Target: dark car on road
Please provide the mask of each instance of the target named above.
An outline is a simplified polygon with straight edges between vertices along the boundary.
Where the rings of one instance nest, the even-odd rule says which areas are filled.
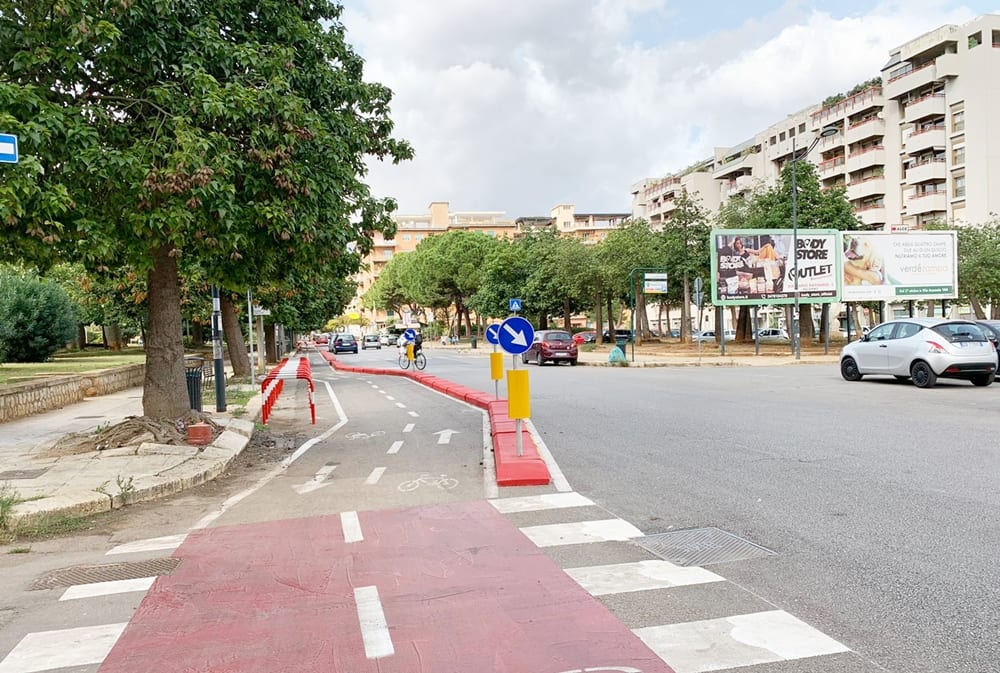
[[[546,361],[559,362],[567,362],[574,367],[578,361],[578,348],[569,332],[562,330],[542,330],[535,333],[533,342],[527,351],[522,354],[522,363],[534,362],[538,365],[543,365]]]
[[[1000,372],[1000,320],[979,320],[977,322],[983,330],[984,333],[998,351],[998,372]]]
[[[329,346],[329,351],[335,353],[344,353],[348,352],[358,354],[358,343],[353,334],[335,334]]]
[[[614,335],[614,342],[632,342],[633,338],[633,332],[627,329],[616,329]],[[607,342],[612,341],[612,335],[607,329],[603,333],[603,339]]]

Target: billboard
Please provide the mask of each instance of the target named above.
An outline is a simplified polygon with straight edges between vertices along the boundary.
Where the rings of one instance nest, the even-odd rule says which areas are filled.
[[[833,302],[838,300],[841,278],[839,233],[835,230],[800,229],[796,237],[792,230],[759,230],[716,229],[711,232],[711,245],[712,297],[716,305],[757,305],[794,303],[796,259],[792,257],[793,243],[797,242],[798,293],[801,301],[811,303]]]
[[[957,297],[957,240],[955,231],[921,231],[917,232],[844,232],[842,236],[842,301],[881,301],[927,299],[948,299]]]

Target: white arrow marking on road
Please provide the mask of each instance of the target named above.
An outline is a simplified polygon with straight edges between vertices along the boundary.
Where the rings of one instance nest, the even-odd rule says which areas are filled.
[[[461,432],[448,429],[443,430],[432,434],[439,436],[437,444],[448,444],[453,434],[458,434]]]
[[[526,346],[527,342],[523,331],[518,331],[513,328],[509,325],[503,324],[503,328],[513,337],[512,342],[517,345]]]
[[[337,465],[325,465],[317,471],[316,475],[309,481],[303,484],[293,486],[294,490],[301,495],[314,491],[329,485],[329,483],[324,480],[336,469]]]

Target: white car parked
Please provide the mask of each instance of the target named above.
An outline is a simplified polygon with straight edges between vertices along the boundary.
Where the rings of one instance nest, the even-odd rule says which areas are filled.
[[[989,386],[994,380],[998,361],[995,347],[978,324],[970,321],[935,318],[906,318],[885,322],[873,328],[859,340],[846,345],[841,351],[840,368],[843,379],[856,382],[866,375],[891,375],[900,380],[911,379],[916,387],[932,388],[940,377],[968,380],[977,386]]]

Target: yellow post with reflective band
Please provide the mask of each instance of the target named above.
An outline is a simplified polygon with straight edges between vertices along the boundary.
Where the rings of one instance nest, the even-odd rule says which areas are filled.
[[[508,417],[512,419],[526,419],[530,417],[529,379],[527,370],[512,369],[507,371],[508,401]]]
[[[414,360],[414,344],[408,343],[406,346],[406,353],[407,359],[411,361]]]
[[[503,379],[503,352],[492,352],[490,355],[490,364],[491,380],[498,381]]]

